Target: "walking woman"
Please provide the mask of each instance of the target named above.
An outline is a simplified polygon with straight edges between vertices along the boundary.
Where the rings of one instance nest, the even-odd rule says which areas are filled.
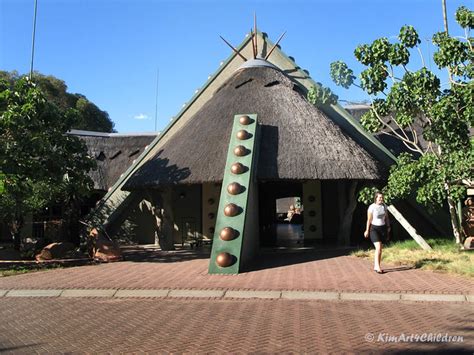
[[[387,207],[384,202],[384,195],[380,191],[375,194],[375,202],[369,206],[367,216],[367,222],[366,229],[364,233],[364,238],[369,238],[369,236],[375,247],[374,267],[374,271],[381,275],[385,272],[381,268],[381,259],[383,242],[384,243],[389,240],[389,235],[391,227],[388,215]]]

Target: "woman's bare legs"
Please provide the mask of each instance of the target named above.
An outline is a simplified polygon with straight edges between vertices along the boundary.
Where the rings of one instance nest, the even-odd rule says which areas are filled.
[[[382,248],[382,242],[374,242],[375,249],[374,262],[374,270],[379,271],[381,271],[382,270],[380,266],[381,262]]]

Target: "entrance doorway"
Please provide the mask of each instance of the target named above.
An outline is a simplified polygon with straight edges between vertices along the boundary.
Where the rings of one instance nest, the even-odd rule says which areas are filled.
[[[267,182],[259,184],[259,206],[260,236],[260,245],[265,247],[298,245],[304,243],[304,228],[303,213],[304,207],[302,203],[303,199],[303,192],[302,183],[298,182]]]
[[[304,243],[303,210],[302,200],[301,196],[293,196],[289,197],[280,198],[275,201],[276,205],[276,239],[277,246],[291,246]]]

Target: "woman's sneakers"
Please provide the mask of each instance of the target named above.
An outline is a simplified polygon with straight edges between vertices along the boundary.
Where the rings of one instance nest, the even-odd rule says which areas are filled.
[[[383,274],[386,273],[382,270],[378,270],[374,269],[374,271],[378,274]]]

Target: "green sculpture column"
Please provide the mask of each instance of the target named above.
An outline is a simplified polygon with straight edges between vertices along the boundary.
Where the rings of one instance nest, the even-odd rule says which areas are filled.
[[[246,222],[249,217],[247,213],[250,187],[252,180],[252,174],[256,163],[257,119],[257,114],[235,115],[227,157],[218,211],[209,268],[209,274],[238,274],[241,266],[241,256]]]

